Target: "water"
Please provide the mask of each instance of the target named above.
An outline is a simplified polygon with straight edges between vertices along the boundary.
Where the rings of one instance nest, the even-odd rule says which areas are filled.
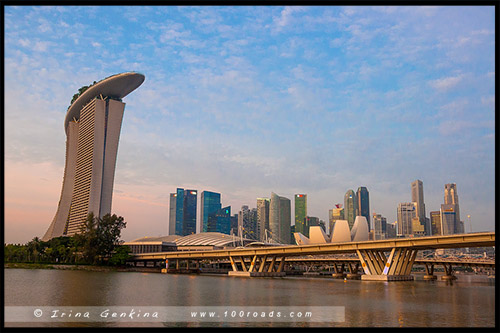
[[[287,306],[340,306],[345,308],[345,321],[320,323],[275,323],[257,322],[237,323],[233,326],[324,326],[347,327],[495,327],[495,286],[493,281],[485,276],[460,275],[458,280],[452,282],[436,281],[426,281],[384,282],[297,277],[277,278],[242,278],[219,275],[184,275],[132,272],[99,272],[67,270],[25,269],[5,269],[5,306],[191,306],[258,306],[280,307]],[[21,326],[229,326],[234,325],[223,322],[207,323],[117,323],[108,322],[104,323],[25,323]],[[19,326],[19,323],[6,323],[6,326]]]

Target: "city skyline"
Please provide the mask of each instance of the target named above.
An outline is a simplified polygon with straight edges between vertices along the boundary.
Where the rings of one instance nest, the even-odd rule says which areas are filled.
[[[444,201],[441,205],[441,210],[430,212],[428,218],[425,213],[425,202],[423,198],[423,184],[421,180],[411,181],[411,202],[400,202],[397,207],[397,221],[389,222],[381,213],[372,212],[373,219],[377,218],[377,227],[369,225],[366,218],[369,231],[374,239],[400,236],[405,237],[447,235],[465,232],[465,221],[461,221],[459,217],[457,185],[453,183],[444,185]],[[294,233],[300,233],[309,238],[309,226],[317,226],[322,225],[326,233],[330,235],[335,220],[344,220],[342,204],[335,204],[336,208],[329,210],[329,221],[325,221],[317,217],[307,215],[297,229],[297,214],[304,214],[307,206],[307,194],[295,194],[293,205],[290,199],[271,193],[271,197],[274,196],[289,201],[290,214],[294,212],[296,219],[288,221]],[[243,205],[236,217],[245,237],[263,241],[265,237],[265,229],[272,234],[269,224],[262,216],[269,215],[270,198],[256,198],[256,207],[252,207],[247,204]],[[350,190],[346,192],[345,199],[349,195],[355,197],[350,200],[357,203],[365,201],[361,206],[365,206],[369,212],[369,205],[368,190],[363,186],[358,188],[357,192]],[[203,208],[199,213],[200,218],[196,220],[196,233],[207,232],[204,227]],[[357,208],[355,217],[364,216],[361,209]],[[199,207],[203,207],[203,195],[207,191],[203,191]],[[211,195],[215,195],[220,199],[220,193],[208,192]],[[385,235],[392,232],[389,228],[396,228],[393,235]],[[364,192],[365,198],[361,200],[359,194]],[[231,235],[231,230],[227,229],[223,232]],[[275,229],[282,223],[275,222]],[[239,235],[239,230],[234,230],[235,235]],[[267,209],[262,204],[266,202],[268,203]],[[221,210],[230,209],[230,205]],[[434,220],[436,212],[438,220]],[[174,234],[169,231],[169,235]]]
[[[65,137],[61,124],[73,94],[84,85],[116,73],[138,71],[147,77],[141,88],[127,97],[116,164],[112,213],[123,216],[128,225],[122,234],[124,240],[168,233],[170,195],[177,187],[222,193],[224,204],[236,213],[243,204],[256,208],[256,199],[274,192],[291,200],[296,193],[308,194],[307,214],[328,222],[328,211],[341,202],[347,190],[365,186],[370,194],[370,214],[381,214],[390,224],[396,220],[397,204],[411,201],[410,183],[418,179],[424,183],[425,212],[438,211],[443,201],[443,184],[456,183],[460,192],[460,216],[471,216],[472,231],[494,230],[494,148],[495,8],[486,6],[444,7],[425,6],[285,7],[151,7],[5,6],[5,242],[24,243],[36,236],[42,237],[55,214],[64,169]],[[462,218],[469,232],[468,219]]]

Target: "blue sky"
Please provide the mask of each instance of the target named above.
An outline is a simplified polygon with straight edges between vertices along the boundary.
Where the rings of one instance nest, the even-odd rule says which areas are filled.
[[[231,205],[234,214],[243,205],[256,206],[256,197],[269,197],[271,192],[293,199],[293,193],[308,193],[308,214],[328,221],[328,210],[342,202],[345,191],[366,185],[370,194],[370,210],[395,221],[398,203],[411,201],[411,181],[422,179],[427,215],[443,203],[444,183],[457,183],[462,220],[470,213],[474,231],[494,230],[495,46],[495,7],[411,6],[298,7],[260,6],[147,7],[5,6],[5,172],[6,242],[25,242],[44,233],[55,214],[62,184],[65,146],[64,117],[72,96],[80,87],[120,72],[137,71],[147,76],[143,85],[124,99],[126,105],[117,160],[112,210],[129,222],[122,235],[126,239],[167,234],[168,196],[178,187],[221,192],[223,205]]]

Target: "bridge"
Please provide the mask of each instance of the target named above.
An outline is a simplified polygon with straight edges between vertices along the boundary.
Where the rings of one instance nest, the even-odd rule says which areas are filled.
[[[376,280],[391,281],[414,280],[410,273],[419,250],[480,247],[488,247],[495,246],[495,232],[476,233],[408,238],[400,238],[372,241],[280,246],[199,251],[180,251],[134,254],[130,260],[132,262],[167,262],[169,268],[166,272],[195,272],[199,270],[200,262],[209,263],[229,261],[232,269],[227,274],[231,276],[245,276],[249,277],[266,276],[285,276],[284,266],[286,262],[291,262],[292,258],[302,258],[306,256],[316,256],[338,254],[354,254],[356,258],[344,260],[343,264],[347,266],[350,273],[355,279],[359,266],[364,274],[359,275],[362,280]],[[426,265],[428,276],[433,276],[434,265],[439,264],[446,265],[447,275],[452,276],[451,269],[452,262],[417,262]],[[343,269],[336,265],[335,274],[344,275]]]
[[[360,265],[360,258],[286,258],[285,263],[293,267],[301,266],[305,267],[306,275],[312,274],[319,275],[319,273],[314,271],[314,268],[323,268],[333,269],[331,276],[338,278],[359,279],[358,269]],[[434,280],[438,277],[434,275],[436,266],[442,266],[445,274],[440,277],[443,279],[455,279],[456,277],[453,273],[453,267],[460,267],[483,268],[494,271],[495,265],[495,260],[460,260],[438,259],[415,259],[413,263],[413,267],[418,266],[424,266],[426,274],[423,276],[424,280]]]

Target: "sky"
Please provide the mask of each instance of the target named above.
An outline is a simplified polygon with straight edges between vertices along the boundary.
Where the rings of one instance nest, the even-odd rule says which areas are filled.
[[[199,7],[147,6],[6,6],[4,16],[4,149],[4,221],[5,243],[26,243],[36,236],[42,237],[55,215],[62,187],[65,157],[64,118],[72,97],[80,87],[118,73],[133,71],[144,74],[146,79],[140,87],[122,100],[126,103],[116,163],[112,213],[123,216],[128,225],[122,232],[122,240],[168,234],[169,194],[180,188],[220,192],[223,207],[230,205],[234,215],[244,205],[254,208],[258,197],[270,197],[271,191],[292,200],[296,193],[308,194],[308,214],[328,222],[328,211],[343,200],[345,192],[365,185],[370,193],[370,214],[379,213],[392,223],[397,219],[397,204],[411,201],[411,181],[422,180],[426,213],[438,210],[444,201],[444,184],[457,183],[461,215],[466,231],[493,231],[495,227],[495,8],[491,6],[388,6],[304,6],[203,6]]]

